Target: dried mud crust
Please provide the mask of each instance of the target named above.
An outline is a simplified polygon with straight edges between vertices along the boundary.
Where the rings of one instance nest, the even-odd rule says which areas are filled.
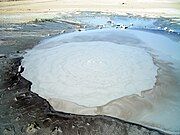
[[[18,68],[21,63],[21,58],[15,58],[11,59],[7,58],[3,58],[0,63],[4,65],[3,68],[2,81],[3,83],[0,88],[0,134],[5,135],[51,135],[132,135],[136,134],[141,135],[162,135],[166,133],[137,124],[132,123],[110,117],[98,115],[96,116],[89,116],[70,114],[62,112],[58,112],[54,110],[46,100],[38,96],[37,94],[30,91],[31,85],[32,83],[21,76],[18,72]]]

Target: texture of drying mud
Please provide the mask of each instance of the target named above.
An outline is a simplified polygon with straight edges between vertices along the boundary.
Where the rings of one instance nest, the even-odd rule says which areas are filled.
[[[46,37],[62,33],[65,28],[66,32],[73,31],[80,24],[75,24],[59,21],[44,20],[40,21],[36,20],[35,22],[30,23],[5,25],[1,25],[0,36],[1,34],[0,47],[0,135],[41,135],[57,135],[55,134],[64,135],[125,135],[129,134],[148,135],[153,134],[151,135],[167,134],[167,133],[143,126],[141,125],[128,122],[118,119],[101,115],[93,116],[85,115],[87,116],[60,112],[55,111],[47,101],[36,94],[30,91],[31,83],[27,80],[17,73],[18,67],[21,63],[21,58],[17,57],[13,58],[10,58],[5,54],[14,53],[19,56],[19,51],[31,48],[41,40]],[[160,61],[156,61],[156,64],[160,63],[162,68],[170,64]],[[132,94],[131,99],[136,98],[142,98]],[[153,91],[148,91],[143,93],[144,96]],[[159,77],[157,77],[157,87],[161,83],[158,81]],[[99,112],[103,109],[98,108]],[[166,70],[160,70],[166,73]],[[109,110],[113,109],[116,111],[114,108],[109,108]],[[139,104],[138,110],[139,108],[142,104]],[[172,68],[168,66],[170,70]],[[168,79],[165,76],[164,79]]]
[[[48,102],[55,108],[53,109],[71,113],[88,115],[106,115],[133,121],[141,121],[137,119],[139,119],[144,115],[148,114],[148,112],[151,112],[154,105],[160,101],[158,100],[167,94],[169,89],[167,89],[176,83],[175,79],[172,75],[172,68],[171,64],[161,60],[159,60],[157,56],[150,53],[148,53],[152,56],[153,62],[158,68],[155,85],[154,85],[152,89],[146,90],[142,90],[141,95],[134,94],[126,96],[113,100],[110,102],[102,106],[93,107],[89,107],[81,106],[75,103],[61,99],[61,100],[53,98],[47,98]],[[160,126],[149,123],[147,124],[149,125],[161,128]],[[166,86],[168,85],[169,87]]]
[[[79,134],[86,135],[118,135],[136,134],[143,135],[155,135],[166,134],[166,133],[140,125],[113,118],[105,116],[88,116],[69,114],[61,112],[56,112],[50,105],[46,100],[40,97],[36,94],[30,91],[31,83],[20,75],[18,72],[18,67],[21,63],[21,58],[1,58],[2,71],[4,71],[1,78],[5,78],[1,81],[2,83],[0,89],[0,112],[1,110],[0,117],[1,118],[0,125],[0,134],[6,134],[10,135],[14,134],[33,135],[51,135],[49,134],[56,135],[81,135]]]
[[[179,83],[177,73],[177,69],[173,61],[164,58],[160,53],[156,53],[153,49],[154,45],[158,50],[165,51],[166,44],[168,48],[170,43],[173,48],[179,46],[174,42],[166,38],[159,35],[154,35],[147,32],[140,35],[142,39],[135,38],[132,33],[126,33],[132,31],[138,36],[139,31],[131,30],[110,30],[106,29],[104,30],[97,30],[82,32],[77,32],[54,37],[43,41],[25,55],[22,64],[26,68],[22,75],[29,80],[33,82],[32,88],[31,90],[44,98],[52,105],[55,110],[84,115],[106,115],[132,121],[162,129],[168,131],[179,133],[179,102],[178,98],[179,92]],[[61,63],[64,69],[70,72],[78,78],[78,75],[84,72],[83,67],[85,66],[77,67],[73,65],[82,65],[79,58],[84,58],[84,55],[78,55],[78,59],[74,54],[56,49],[54,53],[52,47],[62,46],[65,42],[68,48],[68,42],[76,42],[87,43],[87,41],[106,41],[123,44],[130,46],[136,46],[144,49],[151,55],[150,59],[153,63],[152,64],[159,68],[157,73],[157,67],[153,72],[153,78],[154,80],[150,87],[143,88],[143,86],[146,82],[145,78],[142,79],[137,88],[142,94],[137,95],[134,91],[133,95],[129,94],[121,98],[121,94],[100,106],[87,106],[83,104],[83,100],[80,98],[77,102],[66,98],[65,93],[66,93],[68,88],[59,86],[59,88],[64,89],[60,92],[53,86],[57,86],[63,81],[70,86],[74,85],[69,84],[72,78],[64,79],[64,72],[59,75],[57,74],[61,72],[61,68],[56,62],[65,59],[67,65],[63,66],[65,62]],[[123,83],[126,77],[122,77],[124,73],[128,74],[128,70],[123,70],[123,66],[120,66],[121,76],[119,83]],[[77,87],[72,87],[72,89],[68,96],[72,96],[74,91],[77,94],[80,89],[77,85]],[[147,62],[140,66],[143,73],[144,68],[148,69],[151,65],[145,65],[148,63],[147,59],[142,61]],[[171,47],[168,51],[173,53],[170,55],[180,57],[175,53],[178,49],[171,51]],[[77,73],[72,71],[69,67],[79,69]],[[133,65],[129,61],[126,69],[131,65],[137,71]],[[73,63],[68,67],[68,59]],[[36,80],[35,82],[37,73],[41,78]],[[119,90],[125,89],[126,93],[129,89],[120,88]],[[114,69],[116,64],[109,64],[115,66],[109,69]],[[90,71],[85,71],[88,73],[94,74]],[[155,42],[152,42],[152,40],[159,39]],[[57,75],[60,80],[56,81]],[[55,55],[59,53],[64,56]],[[78,61],[73,62],[72,58]],[[105,90],[113,93],[112,90]],[[92,55],[98,57],[95,53]],[[115,73],[117,69],[114,71],[109,71]],[[109,77],[103,77],[101,80]],[[102,101],[103,98],[97,98]],[[165,122],[168,118],[168,124]],[[89,46],[87,50],[91,50]],[[89,56],[87,52],[85,56]],[[118,57],[122,61],[123,58]],[[126,57],[126,61],[128,61],[128,57]],[[147,71],[148,73],[152,73],[151,71]],[[146,37],[151,37],[150,40]],[[48,87],[46,82],[49,82]],[[52,83],[57,82],[57,85]],[[97,97],[96,98],[92,102],[96,101]],[[163,45],[161,48],[157,47]],[[56,58],[63,58],[60,60]],[[45,66],[48,70],[44,69]],[[91,96],[89,93],[88,98]],[[98,51],[99,54],[102,51]],[[111,54],[107,55],[111,57]],[[135,55],[130,57],[136,57]],[[118,80],[113,78],[112,80]],[[84,81],[78,81],[82,83]],[[81,92],[81,96],[84,98]],[[79,52],[74,53],[79,54]],[[49,68],[49,63],[51,63]],[[97,69],[98,66],[94,68]],[[48,54],[48,50],[50,50]],[[139,71],[138,74],[140,76]]]

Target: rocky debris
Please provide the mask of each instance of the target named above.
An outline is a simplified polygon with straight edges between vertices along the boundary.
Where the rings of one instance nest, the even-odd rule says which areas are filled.
[[[112,24],[113,22],[110,20],[107,21],[108,24]]]
[[[169,28],[168,32],[174,32],[174,30],[170,29]]]
[[[106,26],[102,25],[97,25],[97,28],[100,29],[104,28]]]
[[[35,123],[32,123],[28,124],[28,126],[26,130],[27,135],[28,134],[32,134],[36,133],[39,128],[40,130],[40,127],[38,127],[37,123],[33,122]]]
[[[14,135],[14,131],[9,129],[4,129],[3,135]]]
[[[0,58],[6,58],[6,55],[4,54],[0,54]]]
[[[166,31],[169,29],[166,27],[163,29]]]
[[[133,22],[132,24],[131,22],[129,26],[134,26]]]
[[[24,71],[24,67],[20,66],[18,68],[18,74],[20,74]]]
[[[62,131],[61,127],[56,127],[52,130],[51,135],[63,135],[63,131]]]
[[[63,30],[62,29],[61,34],[65,33],[65,30]]]
[[[129,27],[125,25],[120,25],[120,29],[127,29]]]
[[[174,30],[167,27],[164,27],[163,30],[169,32],[169,33],[173,33],[174,31]],[[158,29],[161,29],[161,27],[158,27]]]

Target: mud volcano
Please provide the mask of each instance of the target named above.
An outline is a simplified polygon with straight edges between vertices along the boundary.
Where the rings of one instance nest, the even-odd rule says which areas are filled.
[[[49,102],[56,110],[80,114],[104,114],[120,118],[136,121],[141,118],[144,118],[149,112],[153,112],[152,108],[153,104],[153,100],[156,100],[157,94],[163,92],[161,91],[155,90],[157,82],[157,69],[160,68],[157,63],[158,59],[161,58],[164,60],[170,57],[173,58],[178,58],[179,54],[175,52],[180,48],[172,47],[174,43],[164,36],[135,30],[127,30],[106,29],[102,30],[95,30],[80,32],[76,32],[62,35],[49,39],[43,41],[31,50],[26,53],[22,65],[26,68],[22,75],[32,82],[32,91],[38,94],[49,101]],[[157,123],[161,126],[153,125],[154,121],[150,125],[157,127],[164,128],[161,120]],[[167,45],[171,42],[172,46]]]

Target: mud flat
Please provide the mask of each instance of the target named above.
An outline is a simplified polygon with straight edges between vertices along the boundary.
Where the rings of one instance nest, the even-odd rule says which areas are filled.
[[[121,134],[123,135],[132,134],[132,135],[136,134],[149,135],[166,135],[167,133],[154,129],[143,126],[139,124],[128,122],[118,119],[101,115],[93,116],[87,115],[89,116],[71,114],[69,113],[58,112],[54,110],[50,104],[44,99],[39,96],[35,93],[30,90],[32,83],[27,80],[17,73],[19,67],[21,63],[21,58],[5,58],[1,60],[1,64],[5,68],[2,68],[4,72],[1,77],[5,78],[1,81],[1,90],[0,88],[1,100],[0,109],[1,113],[0,118],[1,118],[0,125],[0,134],[12,134],[33,135],[31,134],[42,135],[40,134],[48,135],[52,134],[63,135],[70,134],[75,135],[80,134],[87,135],[91,134],[104,135],[110,135],[108,134],[117,135]]]
[[[45,97],[43,98],[30,90],[33,84],[17,73],[19,67],[22,59],[18,57],[23,56],[25,49],[30,49],[46,38],[42,43],[47,41],[54,42],[54,38],[48,39],[52,36],[74,31],[84,27],[84,22],[83,24],[75,22],[65,21],[57,18],[55,19],[40,19],[33,22],[18,24],[12,24],[2,25],[1,30],[1,59],[1,66],[0,107],[1,114],[0,129],[0,134],[71,134],[104,134],[125,134],[179,134],[179,129],[178,125],[179,119],[179,99],[178,101],[179,93],[179,83],[178,54],[178,47],[168,46],[161,53],[161,48],[156,48],[158,45],[156,38],[154,44],[149,44],[151,49],[143,46],[145,41],[141,42],[141,46],[135,46],[145,50],[151,58],[153,65],[159,69],[156,72],[157,75],[154,82],[154,86],[151,85],[150,90],[141,90],[139,95],[134,94],[117,99],[116,99],[101,106],[88,108],[66,100],[52,99]],[[169,37],[165,40],[167,44],[172,42],[171,39],[177,45],[179,41],[179,37],[177,33],[167,33],[167,31],[155,30],[155,33],[163,33]],[[88,36],[82,39],[78,38],[70,38],[64,34],[61,39],[62,43],[66,43],[70,41],[77,42],[81,40],[89,42],[94,40],[93,36]],[[126,42],[128,47],[132,46],[127,42],[132,42],[135,44],[140,41],[132,38],[105,38],[106,40],[116,43],[125,43],[124,39],[131,41]],[[93,25],[91,27],[88,23],[87,29],[96,29],[97,27]],[[99,35],[95,36],[100,40],[105,39]],[[123,33],[127,32],[118,28],[117,30]],[[53,46],[44,46],[44,49],[48,49]],[[147,42],[151,41],[151,38],[146,38]],[[96,59],[95,63],[102,63]],[[156,35],[159,39],[162,35]],[[92,116],[87,114],[92,114],[98,116]],[[39,45],[34,48],[38,49]],[[144,30],[148,30],[147,26]],[[118,111],[120,107],[122,111]],[[58,46],[59,42],[54,47]],[[167,124],[166,119],[168,122],[168,127]],[[157,49],[154,50],[153,47]]]

